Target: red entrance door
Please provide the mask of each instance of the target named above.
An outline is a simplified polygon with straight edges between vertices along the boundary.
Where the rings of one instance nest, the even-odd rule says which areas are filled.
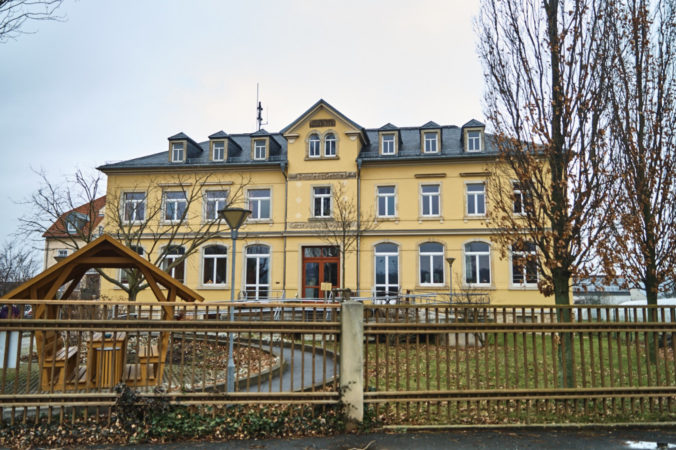
[[[321,291],[321,283],[331,283],[332,288],[338,287],[339,281],[339,265],[340,257],[338,247],[303,247],[303,259],[302,263],[303,271],[303,282],[302,297],[305,298],[315,299],[326,298],[328,291]]]

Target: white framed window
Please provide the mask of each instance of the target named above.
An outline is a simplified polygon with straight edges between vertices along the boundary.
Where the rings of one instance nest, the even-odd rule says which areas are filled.
[[[424,153],[438,153],[438,132],[423,132],[424,144]]]
[[[481,216],[485,215],[485,187],[484,183],[468,183],[466,186],[467,208],[467,215]]]
[[[119,281],[123,284],[128,285],[129,283],[129,271],[126,269],[120,269],[119,272]],[[130,249],[134,251],[143,257],[144,255],[144,251],[143,247],[134,245],[130,245]]]
[[[187,199],[185,191],[172,191],[164,193],[164,220],[170,222],[175,222],[183,220],[187,211]]]
[[[434,217],[440,215],[440,185],[436,184],[431,185],[421,185],[421,211],[423,217]]]
[[[245,283],[245,290],[247,295],[247,299],[253,300],[264,299],[268,298],[270,283],[270,247],[263,245],[251,245],[246,248]]]
[[[183,283],[185,280],[185,258],[184,260],[185,250],[183,246],[173,246],[166,249],[165,255],[162,261],[162,269],[175,279]]]
[[[145,192],[127,192],[122,194],[123,204],[123,209],[122,213],[124,222],[130,223],[131,222],[140,222],[145,220],[145,202],[146,196]]]
[[[512,284],[526,286],[536,286],[538,281],[538,275],[536,247],[534,243],[531,242],[513,243],[511,255]]]
[[[513,199],[514,197],[513,210],[514,214],[521,215],[526,214],[526,206],[525,202],[527,201],[524,190],[519,182],[513,180],[512,184],[513,188]]]
[[[336,136],[332,133],[327,133],[324,139],[324,155],[327,157],[336,157]]]
[[[490,258],[490,245],[484,242],[476,241],[465,244],[464,248],[465,260],[465,280],[466,284],[477,285],[490,285],[491,281]]]
[[[270,189],[251,189],[247,191],[248,207],[252,212],[248,220],[266,220],[270,219],[271,209],[271,198]]]
[[[482,151],[481,140],[481,131],[475,130],[470,130],[466,132],[467,144],[467,152],[478,152]]]
[[[225,157],[225,143],[222,141],[217,141],[213,143],[213,160],[216,161],[224,161]]]
[[[64,258],[68,256],[68,250],[66,249],[59,249],[58,248],[56,257],[59,258]]]
[[[176,143],[172,143],[172,156],[171,161],[174,162],[184,162],[185,158],[185,148],[184,143],[180,142],[174,142]]]
[[[217,285],[225,285],[227,281],[227,247],[220,245],[211,245],[203,248],[202,279],[202,284],[210,286]]]
[[[313,216],[322,218],[331,217],[331,187],[313,187]]]
[[[227,207],[228,190],[210,190],[205,192],[205,220],[210,221],[219,219],[218,212],[223,209]]]
[[[321,152],[320,148],[321,146],[321,142],[319,136],[315,133],[310,135],[308,142],[308,156],[311,158],[318,158],[321,156]]]
[[[75,219],[73,218],[69,218],[67,222],[67,230],[68,234],[76,234],[77,232],[77,228],[74,222],[75,222]]]
[[[266,158],[266,140],[264,139],[258,139],[254,140],[254,159],[257,160],[265,160]]]
[[[395,296],[399,293],[399,282],[398,284],[399,275],[398,271],[399,249],[397,245],[392,243],[382,243],[375,246],[374,251],[374,256],[375,280],[374,287],[376,297]]]
[[[394,155],[396,150],[395,149],[395,134],[391,133],[389,134],[383,134],[381,144],[381,155]]]
[[[377,208],[378,217],[396,217],[395,203],[396,195],[395,186],[377,186]]]
[[[419,245],[419,283],[422,285],[444,285],[444,248],[442,244],[433,242],[430,242]]]

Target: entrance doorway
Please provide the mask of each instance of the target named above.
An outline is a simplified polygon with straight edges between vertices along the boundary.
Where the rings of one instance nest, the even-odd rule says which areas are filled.
[[[302,298],[323,299],[328,296],[329,291],[321,289],[323,283],[330,283],[332,288],[337,288],[339,284],[339,269],[340,255],[338,247],[303,247],[303,253],[302,268],[303,278],[302,282],[303,286],[302,293]]]

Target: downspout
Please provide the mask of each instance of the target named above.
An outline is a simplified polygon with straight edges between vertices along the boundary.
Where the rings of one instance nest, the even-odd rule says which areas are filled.
[[[361,176],[360,178],[361,171],[362,161],[359,157],[357,160],[357,231],[356,256],[356,291],[357,289],[356,295],[359,296],[360,286],[360,245],[361,235],[360,231],[361,227]]]
[[[283,278],[282,282],[283,298],[286,298],[286,282],[287,248],[287,229],[288,223],[287,219],[288,211],[288,178],[286,170],[287,168],[287,162],[285,161],[280,164],[282,174],[285,179],[284,218],[283,241]]]

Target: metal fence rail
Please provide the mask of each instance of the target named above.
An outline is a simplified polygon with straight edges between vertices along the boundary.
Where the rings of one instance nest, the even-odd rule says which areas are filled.
[[[36,420],[42,415],[63,417],[95,412],[109,417],[118,395],[114,388],[122,383],[139,391],[141,397],[163,397],[169,401],[185,405],[266,404],[326,405],[339,403],[336,386],[339,322],[339,305],[316,305],[285,303],[188,304],[184,303],[128,303],[65,301],[12,301],[0,306],[6,317],[0,319],[0,403],[4,419],[10,422]],[[226,392],[228,336],[231,331],[234,335],[236,379],[234,392]],[[235,307],[235,322],[227,321],[229,307]]]
[[[674,307],[622,307],[618,306],[544,307],[505,307],[482,305],[419,306],[415,305],[365,305],[365,339],[364,402],[373,406],[377,415],[387,423],[398,424],[427,423],[553,423],[604,420],[673,420],[676,406],[676,376]],[[567,354],[572,358],[568,365],[562,356]],[[650,360],[651,346],[655,357]],[[570,321],[559,320],[569,315]]]

